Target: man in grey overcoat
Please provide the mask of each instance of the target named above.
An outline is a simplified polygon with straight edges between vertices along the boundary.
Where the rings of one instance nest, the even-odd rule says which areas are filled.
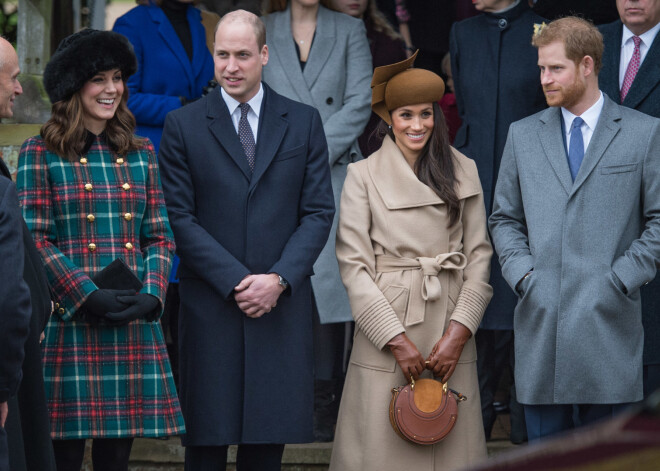
[[[488,222],[506,281],[519,296],[515,312],[516,361],[515,374],[520,403],[524,404],[529,439],[536,439],[613,415],[629,403],[642,399],[642,363],[643,335],[639,288],[655,277],[660,248],[660,120],[616,104],[597,88],[603,48],[602,36],[592,24],[573,16],[550,23],[534,37],[533,44],[538,48],[541,82],[550,108],[511,125],[496,187],[493,212]],[[574,405],[579,413],[574,423]]]

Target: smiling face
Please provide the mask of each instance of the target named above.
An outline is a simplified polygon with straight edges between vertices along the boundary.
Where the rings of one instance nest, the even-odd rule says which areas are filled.
[[[100,72],[86,82],[80,92],[83,109],[83,120],[86,128],[95,134],[100,134],[105,128],[108,120],[113,118],[121,100],[124,92],[124,85],[120,69],[113,69],[108,71]]]
[[[538,64],[541,76],[541,82],[548,106],[563,107],[578,115],[582,114],[573,110],[581,108],[580,104],[585,98],[587,86],[584,75],[585,63],[584,57],[578,64],[566,57],[564,44],[560,41],[556,41],[546,46],[538,47]]]
[[[218,82],[225,92],[241,103],[249,101],[259,90],[262,74],[262,68],[268,63],[268,48],[265,44],[260,50],[253,26],[246,22],[239,20],[234,21],[226,20],[219,25],[215,36],[214,51],[215,77]]]
[[[333,4],[336,9],[341,12],[357,18],[362,18],[366,9],[368,4],[368,0],[334,0]]]
[[[18,80],[18,76],[20,72],[17,55],[11,44],[0,37],[0,53],[2,56],[0,71],[0,118],[9,118],[13,116],[13,110],[14,100],[16,96],[22,94],[22,88]]]
[[[616,3],[618,12],[623,23],[636,35],[640,35],[652,28],[660,22],[660,0],[617,0]]]
[[[392,128],[396,143],[411,167],[414,167],[414,164],[431,136],[433,131],[434,124],[433,103],[421,103],[423,104],[410,105],[404,106],[396,109],[391,112]]]

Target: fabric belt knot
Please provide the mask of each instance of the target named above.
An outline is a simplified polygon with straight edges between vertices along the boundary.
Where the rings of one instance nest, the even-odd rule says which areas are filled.
[[[410,326],[424,322],[426,301],[436,301],[442,296],[442,289],[438,275],[444,270],[463,270],[467,264],[467,258],[462,252],[450,252],[431,257],[418,257],[414,259],[384,255],[376,255],[376,272],[380,273],[413,270],[417,271],[418,275],[412,273],[410,293],[421,292],[421,298],[411,295],[406,316],[404,320],[404,326]]]
[[[423,274],[423,281],[421,289],[422,298],[426,301],[434,301],[440,298],[442,291],[441,285],[438,276],[443,269],[460,270],[464,269],[467,264],[467,258],[463,253],[457,252],[453,252],[436,256],[435,258],[419,257],[415,260],[418,260]]]

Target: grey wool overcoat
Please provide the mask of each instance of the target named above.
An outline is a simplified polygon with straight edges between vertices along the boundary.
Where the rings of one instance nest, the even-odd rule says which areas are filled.
[[[363,22],[344,14],[327,9],[321,6],[318,11],[316,31],[306,65],[302,71],[291,31],[291,13],[289,7],[285,11],[272,13],[263,18],[267,29],[267,42],[269,49],[269,61],[263,70],[264,81],[281,95],[314,107],[319,111],[327,141],[331,176],[336,212],[329,238],[314,266],[312,284],[320,317],[322,323],[343,322],[352,320],[347,296],[342,284],[335,255],[335,238],[341,193],[346,174],[347,164],[362,159],[357,141],[370,117],[372,59]]]
[[[555,106],[511,125],[496,188],[493,212],[489,220],[491,232],[505,278],[512,288],[533,268],[532,274],[523,281],[514,319],[516,341],[515,376],[518,400],[524,404],[626,403],[642,399],[642,360],[643,338],[639,288],[654,278],[660,251],[660,120],[616,104],[605,96],[603,109],[575,180],[571,179],[562,135],[561,110]]]

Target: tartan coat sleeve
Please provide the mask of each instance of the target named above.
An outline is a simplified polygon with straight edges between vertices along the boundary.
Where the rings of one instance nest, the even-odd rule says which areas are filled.
[[[59,301],[61,307],[54,312],[64,321],[69,321],[91,293],[98,289],[88,275],[59,250],[54,213],[52,204],[53,196],[49,178],[49,168],[46,156],[47,151],[42,142],[33,137],[25,141],[20,150],[17,179],[16,183],[25,221],[28,226],[43,260],[51,289]]]
[[[147,205],[140,229],[140,244],[142,249],[144,264],[143,288],[141,292],[156,296],[161,302],[161,315],[165,302],[165,296],[168,284],[168,278],[175,249],[173,234],[170,226],[165,204],[155,152],[153,144],[149,143],[146,147],[148,158]]]

